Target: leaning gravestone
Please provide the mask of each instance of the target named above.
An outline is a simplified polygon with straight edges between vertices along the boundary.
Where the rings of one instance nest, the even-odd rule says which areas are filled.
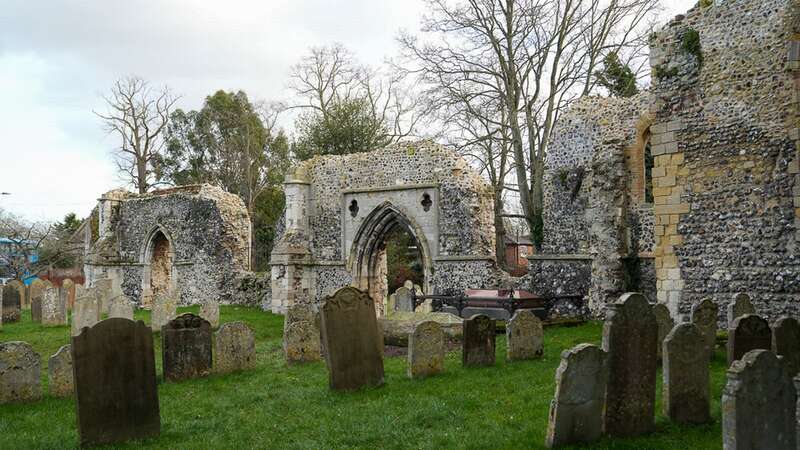
[[[284,320],[283,343],[283,350],[287,364],[321,361],[322,357],[321,348],[321,338],[316,314],[311,304],[297,303],[287,308]]]
[[[158,436],[160,432],[159,402],[157,393],[152,331],[141,321],[136,322],[120,318],[111,318],[102,321],[90,328],[84,328],[79,335],[72,338],[72,352],[78,426],[81,446],[117,443],[133,439],[141,439]]]
[[[599,347],[589,344],[581,344],[571,349],[563,351],[561,355],[561,361],[555,375],[556,383],[555,396],[551,403],[545,446],[551,448],[578,443],[596,442],[602,435],[603,427],[603,413],[604,397],[608,375],[607,356]]]
[[[783,357],[783,362],[790,374],[794,376],[800,373],[800,324],[796,319],[789,317],[781,317],[774,325],[772,331],[772,351],[777,355]]]
[[[709,360],[713,359],[715,351],[716,343],[718,308],[716,304],[710,299],[706,298],[692,305],[691,314],[691,322],[697,326],[704,337],[703,341],[703,345]]]
[[[753,350],[734,362],[727,371],[727,383],[723,389],[721,409],[722,413],[723,445],[725,450],[797,450],[796,391],[791,377],[785,367],[774,354],[766,350]]]
[[[662,345],[666,337],[672,330],[675,324],[666,305],[660,303],[653,306],[653,310],[658,326],[658,336],[657,357],[660,361],[662,358]]]
[[[477,314],[463,321],[462,352],[462,366],[467,367],[490,366],[495,365],[495,335],[496,321],[485,315]]]
[[[41,303],[41,323],[45,326],[60,326],[67,325],[67,314],[65,298],[59,294],[58,288],[45,288]]]
[[[251,369],[256,366],[255,349],[255,339],[253,331],[243,322],[230,322],[222,325],[216,333],[213,361],[214,369],[217,373],[228,373],[243,370]]]
[[[507,359],[511,361],[533,359],[542,356],[543,352],[543,330],[541,321],[529,310],[522,309],[516,311],[513,316],[508,322],[506,326],[507,344]]]
[[[395,310],[405,312],[414,312],[414,306],[412,298],[412,294],[413,284],[411,289],[405,286],[398,288],[395,292]]]
[[[382,333],[379,332],[373,301],[367,293],[350,286],[339,289],[331,296],[325,297],[321,310],[321,333],[329,375],[329,385],[332,390],[348,390],[357,389],[363,386],[378,386],[383,384],[384,378]]]
[[[608,305],[606,319],[603,330],[603,348],[609,355],[609,379],[606,394],[605,431],[608,435],[619,437],[640,435],[652,431],[654,424],[658,333],[656,319],[646,298],[639,293],[626,293],[616,302]]]
[[[727,319],[728,329],[732,328],[735,319],[746,314],[757,314],[748,294],[740,293],[735,295],[733,300],[727,305]]]
[[[177,302],[174,296],[165,294],[154,297],[151,312],[151,325],[154,332],[158,331],[171,320],[176,316]]]
[[[201,304],[200,311],[200,316],[206,320],[211,324],[212,328],[219,328],[219,302],[216,300],[207,300]]]
[[[161,330],[164,379],[171,381],[177,381],[207,376],[212,370],[212,329],[210,323],[203,318],[190,313],[181,315],[167,323]]]
[[[50,395],[58,397],[65,397],[72,396],[74,392],[72,356],[70,345],[63,345],[54,355],[50,357],[48,364],[48,382]]]
[[[118,295],[109,300],[108,318],[125,318],[129,320],[134,320],[134,310],[133,303],[124,295]]]
[[[703,336],[697,326],[691,323],[681,323],[670,332],[663,343],[663,377],[662,398],[664,414],[672,421],[679,424],[696,424],[705,423],[710,420],[709,403],[709,363],[702,352],[697,352],[698,348],[702,348]]]
[[[444,369],[445,347],[445,340],[444,333],[440,324],[433,321],[425,321],[416,325],[414,331],[409,334],[409,338],[407,364],[407,373],[408,377],[413,379],[426,377],[442,373]]]
[[[2,317],[0,320],[3,323],[19,322],[21,315],[21,298],[19,290],[16,287],[9,285],[0,286],[1,291],[0,294],[0,303],[2,306]]]
[[[728,365],[730,366],[735,360],[739,360],[747,353],[752,350],[758,349],[771,350],[772,334],[768,322],[764,319],[756,315],[746,314],[735,319],[732,327],[729,331],[727,346]]]
[[[40,357],[27,342],[11,341],[0,343],[0,404],[6,403],[32,401],[42,398],[40,379]]]
[[[77,298],[72,312],[71,335],[76,337],[84,327],[92,327],[100,321],[100,308],[99,301],[93,290],[87,290],[87,295]]]

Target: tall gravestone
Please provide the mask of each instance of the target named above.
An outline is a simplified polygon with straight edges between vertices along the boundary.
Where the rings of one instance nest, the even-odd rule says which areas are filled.
[[[766,350],[753,350],[733,362],[727,373],[727,382],[723,390],[721,408],[722,412],[723,446],[725,450],[797,450],[796,391],[788,371],[774,354]]]
[[[507,344],[507,359],[511,361],[532,359],[541,357],[543,353],[543,329],[541,321],[530,310],[522,309],[516,311],[513,316],[508,322],[506,326]]]
[[[36,279],[31,284],[30,294],[31,296],[31,315],[32,321],[41,323],[42,319],[42,305],[47,286],[42,280]]]
[[[181,315],[167,323],[162,329],[161,335],[162,343],[163,371],[165,380],[176,381],[207,376],[212,371],[212,329],[209,321],[190,313]]]
[[[425,321],[416,325],[413,332],[409,334],[409,343],[407,361],[407,373],[408,377],[413,379],[426,377],[442,373],[444,369],[445,347],[445,340],[444,331],[439,323],[432,321]]]
[[[317,315],[312,305],[305,303],[297,303],[287,307],[284,319],[283,345],[284,355],[288,364],[320,361],[322,359],[320,331],[318,325]]]
[[[136,322],[120,318],[111,318],[102,321],[90,328],[84,328],[79,335],[72,338],[72,354],[79,436],[82,446],[109,444],[158,436],[160,432],[159,402],[157,393],[152,331],[141,321]]]
[[[691,322],[695,324],[703,335],[703,346],[708,356],[709,360],[713,359],[716,345],[717,322],[718,314],[718,307],[711,299],[707,298],[692,305],[691,314]]]
[[[71,332],[72,336],[77,336],[84,327],[92,327],[100,321],[100,307],[99,300],[93,290],[87,290],[86,295],[77,298],[72,313]]]
[[[255,337],[253,332],[244,322],[229,322],[222,325],[216,333],[213,359],[214,369],[217,373],[228,373],[243,370],[251,369],[256,366]]]
[[[67,278],[62,281],[61,292],[64,297],[64,301],[68,311],[73,308],[76,297],[76,286],[74,282],[69,278]]]
[[[29,299],[28,300],[32,309],[33,305],[33,299],[37,297],[41,298],[41,296],[45,287],[44,283],[40,278],[36,278],[29,284],[28,295]]]
[[[659,303],[653,306],[653,310],[658,326],[658,336],[657,357],[660,361],[662,358],[662,345],[666,337],[672,330],[675,325],[673,318],[672,318],[668,308],[663,303]]]
[[[9,323],[18,322],[21,317],[21,297],[19,291],[16,287],[9,285],[0,286],[1,291],[0,294],[0,302],[2,305],[2,317],[0,320],[3,323]]]
[[[691,323],[680,323],[667,336],[663,344],[663,367],[662,402],[664,414],[673,422],[681,424],[696,424],[705,423],[710,420],[709,393],[709,361],[702,352],[697,352],[698,348],[702,348],[703,336],[697,326]]]
[[[40,374],[40,357],[27,342],[11,341],[0,343],[0,404],[6,403],[32,401],[42,398]]]
[[[735,319],[732,327],[729,331],[727,346],[728,366],[736,360],[740,359],[747,353],[752,350],[759,349],[770,350],[772,343],[772,334],[768,322],[764,319],[756,315],[746,314]]]
[[[774,325],[772,331],[772,351],[783,358],[783,362],[790,374],[794,376],[800,373],[800,323],[796,319],[789,317],[781,317]]]
[[[55,288],[45,288],[41,303],[41,323],[45,326],[62,326],[67,324],[67,314],[65,298],[59,294],[59,290]]]
[[[165,325],[176,316],[177,304],[177,299],[172,295],[157,295],[154,297],[151,311],[151,324],[153,332],[160,331],[163,326]]]
[[[58,397],[65,397],[72,396],[74,392],[72,354],[70,345],[64,345],[48,360],[48,382],[50,395]]]
[[[200,311],[200,316],[206,320],[211,324],[212,328],[219,328],[219,313],[220,315],[219,306],[219,302],[216,300],[207,300],[201,304]]]
[[[463,321],[462,350],[462,365],[465,367],[470,367],[491,366],[495,364],[495,337],[496,321],[485,315],[477,314]]]
[[[20,305],[21,309],[30,309],[29,301],[26,297],[26,292],[27,290],[25,285],[19,279],[15,279],[8,282],[7,284],[15,288],[19,294],[20,298]]]
[[[108,318],[125,318],[129,320],[134,320],[134,307],[132,302],[124,295],[118,295],[109,300]]]
[[[735,295],[732,301],[727,306],[727,318],[728,328],[732,328],[735,319],[746,314],[757,314],[748,294],[740,293]]]
[[[384,383],[383,350],[382,335],[379,331],[373,301],[367,293],[350,286],[339,289],[331,296],[325,297],[321,310],[321,333],[329,375],[329,385],[332,390],[348,390],[357,389],[363,386],[378,386]]]
[[[601,438],[603,430],[603,406],[608,377],[607,354],[596,345],[581,344],[571,349],[563,351],[561,355],[561,361],[555,375],[556,385],[554,398],[551,402],[545,445],[552,448],[579,443],[589,443]]]
[[[656,379],[658,332],[656,320],[648,301],[643,295],[636,293],[626,293],[616,302],[608,305],[606,319],[603,330],[603,349],[609,354],[609,379],[606,394],[605,433],[616,437],[635,436],[651,432],[654,426]]]

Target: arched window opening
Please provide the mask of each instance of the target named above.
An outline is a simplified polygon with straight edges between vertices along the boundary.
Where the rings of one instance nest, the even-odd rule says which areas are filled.
[[[648,139],[644,148],[644,195],[645,203],[654,203],[653,188],[653,178],[652,174],[654,165],[654,158],[652,154],[650,139]]]

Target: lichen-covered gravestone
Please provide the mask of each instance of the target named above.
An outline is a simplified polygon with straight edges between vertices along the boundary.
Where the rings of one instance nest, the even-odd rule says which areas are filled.
[[[151,327],[154,332],[158,331],[171,320],[176,316],[177,302],[176,298],[172,295],[158,295],[154,297],[151,312]]]
[[[445,340],[444,331],[439,323],[432,321],[425,321],[416,325],[414,331],[409,334],[409,342],[407,362],[407,373],[408,377],[413,379],[426,377],[442,373],[444,369],[445,347]]]
[[[691,322],[695,324],[703,335],[703,348],[704,348],[709,360],[713,359],[716,345],[717,322],[718,314],[718,307],[711,299],[707,298],[692,305],[691,314]]]
[[[40,357],[27,342],[11,341],[0,343],[0,404],[6,403],[32,401],[42,398],[40,379]]]
[[[581,344],[571,349],[563,351],[561,355],[561,361],[555,376],[556,383],[555,396],[551,402],[548,426],[545,444],[549,448],[596,441],[602,436],[604,396],[608,377],[607,356],[599,347],[589,344]]]
[[[462,366],[468,367],[491,366],[495,364],[495,337],[496,321],[485,315],[477,314],[463,321],[462,352]]]
[[[727,372],[727,383],[723,389],[721,409],[722,413],[723,445],[725,450],[797,450],[796,391],[791,377],[785,367],[774,354],[766,350],[753,350],[734,362]]]
[[[81,446],[109,444],[158,436],[160,432],[159,402],[157,393],[152,331],[141,321],[133,321],[121,318],[111,318],[102,321],[90,328],[84,328],[79,335],[72,338],[73,367],[79,435]]]
[[[71,334],[74,336],[78,335],[84,327],[91,327],[98,323],[100,319],[100,308],[99,301],[93,290],[87,290],[87,295],[77,298],[72,313]]]
[[[363,386],[378,386],[384,383],[383,351],[383,339],[378,327],[373,301],[367,293],[350,286],[339,289],[331,296],[325,297],[321,310],[321,332],[329,376],[329,385],[332,390],[348,390],[357,389]]]
[[[297,303],[287,307],[284,320],[283,347],[285,358],[288,364],[320,361],[322,357],[321,346],[321,338],[318,324],[317,315],[312,305],[305,303]]]
[[[783,362],[790,374],[794,376],[800,373],[800,324],[796,319],[789,317],[781,317],[774,325],[772,331],[772,351],[783,358]]]
[[[626,293],[616,302],[608,305],[606,319],[603,330],[603,349],[608,353],[609,369],[609,380],[606,392],[605,431],[609,435],[619,437],[640,435],[652,431],[654,424],[657,356],[658,334],[656,319],[646,298],[639,293]]]
[[[533,314],[530,310],[523,309],[517,310],[506,326],[507,344],[507,359],[511,361],[532,359],[541,357],[543,353],[543,328],[540,319]]]
[[[65,297],[61,296],[57,288],[45,288],[41,303],[41,323],[45,326],[62,326],[67,324],[67,312],[66,308]]]
[[[727,306],[727,319],[728,329],[732,328],[735,319],[746,314],[757,314],[748,294],[740,293],[735,295],[732,301]]]
[[[254,368],[256,364],[255,345],[255,337],[253,332],[244,322],[230,322],[222,325],[216,333],[213,359],[214,369],[217,373],[227,373]]]
[[[768,322],[764,319],[756,315],[746,314],[735,319],[732,327],[729,331],[727,346],[728,365],[730,366],[735,360],[739,360],[747,353],[752,350],[759,349],[770,350],[772,343],[772,334]]]
[[[666,337],[672,330],[675,325],[674,321],[666,305],[660,303],[653,306],[653,310],[658,326],[658,337],[657,356],[660,361],[662,358],[662,345]]]
[[[219,302],[215,300],[207,300],[201,304],[200,311],[200,316],[206,320],[211,324],[212,328],[219,328],[219,317],[220,311],[219,306]]]
[[[58,397],[63,397],[72,396],[74,392],[73,371],[71,345],[64,345],[49,359],[48,366],[48,381],[50,395]]]
[[[680,323],[667,336],[663,344],[663,370],[662,401],[664,414],[677,424],[696,424],[705,423],[710,420],[709,403],[709,361],[702,352],[698,352],[698,348],[702,348],[703,336],[697,326],[691,323]]]
[[[131,320],[134,318],[134,310],[133,303],[124,295],[117,295],[109,301],[108,314],[108,318],[125,318]]]
[[[162,350],[164,379],[171,381],[177,381],[207,376],[212,370],[212,329],[210,323],[201,317],[190,313],[181,315],[167,323],[162,329]]]
[[[21,297],[19,291],[16,287],[9,285],[0,286],[0,303],[2,306],[2,317],[0,318],[0,322],[5,323],[10,323],[19,321],[21,316],[20,309],[21,311]]]

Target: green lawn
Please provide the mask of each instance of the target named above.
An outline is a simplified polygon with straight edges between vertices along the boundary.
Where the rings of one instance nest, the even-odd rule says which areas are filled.
[[[505,337],[498,336],[496,367],[462,370],[459,351],[448,354],[445,374],[425,380],[407,380],[404,357],[385,359],[386,383],[384,387],[351,393],[340,393],[328,391],[326,367],[321,363],[289,368],[283,361],[281,347],[282,317],[247,308],[222,306],[221,322],[243,320],[256,331],[258,362],[257,370],[179,383],[162,383],[160,341],[155,339],[162,427],[160,438],[119,446],[178,449],[237,448],[286,448],[307,449],[344,448],[543,448],[550,401],[554,391],[554,375],[561,351],[581,342],[599,343],[602,325],[596,322],[576,327],[546,328],[544,357],[536,361],[505,363]],[[48,449],[76,447],[77,438],[74,401],[47,397],[38,403],[0,406],[0,449]],[[724,354],[719,350],[712,365],[712,424],[698,427],[674,427],[660,413],[660,373],[656,425],[656,433],[637,439],[599,441],[590,448],[637,449],[691,449],[722,448],[719,405],[725,370]],[[4,325],[0,332],[0,341],[23,340],[32,344],[42,357],[42,378],[46,385],[46,359],[68,341],[69,327],[45,328],[32,324],[27,311],[21,323]],[[137,318],[149,321],[148,312],[137,312]]]

